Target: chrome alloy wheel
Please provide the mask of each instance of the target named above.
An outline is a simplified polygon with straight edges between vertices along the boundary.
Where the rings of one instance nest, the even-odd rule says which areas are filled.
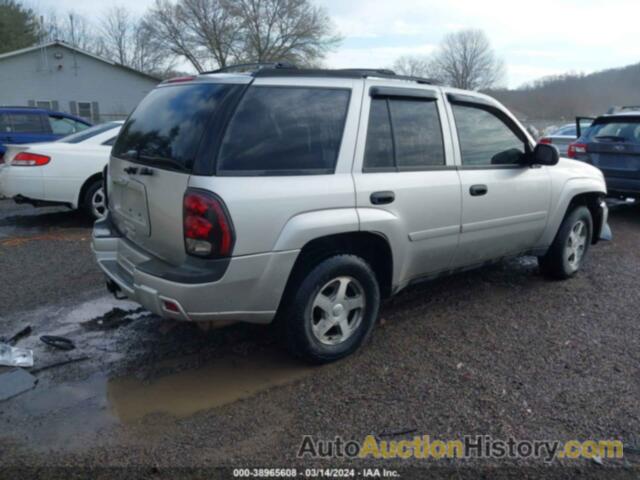
[[[107,208],[106,203],[106,199],[104,193],[104,189],[101,187],[95,191],[91,199],[91,209],[93,216],[97,219],[103,218],[106,214]]]
[[[313,301],[310,313],[312,330],[313,334],[318,341],[326,345],[336,345],[345,341],[355,333],[362,321],[366,304],[366,300],[363,287],[355,278],[348,276],[340,276],[329,281],[319,290]]]
[[[588,236],[588,228],[586,222],[583,220],[578,220],[571,228],[564,251],[564,257],[569,266],[576,272],[579,268],[587,246]]]

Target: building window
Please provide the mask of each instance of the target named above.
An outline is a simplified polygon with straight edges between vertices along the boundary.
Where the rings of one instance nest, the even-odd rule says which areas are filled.
[[[92,119],[92,106],[90,102],[78,102],[78,116],[89,121],[93,120]]]

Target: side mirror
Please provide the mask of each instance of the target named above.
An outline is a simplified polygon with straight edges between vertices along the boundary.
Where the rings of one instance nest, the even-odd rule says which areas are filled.
[[[559,153],[556,147],[552,145],[548,144],[537,144],[533,151],[531,155],[531,164],[534,164],[550,166],[556,165],[559,161]]]

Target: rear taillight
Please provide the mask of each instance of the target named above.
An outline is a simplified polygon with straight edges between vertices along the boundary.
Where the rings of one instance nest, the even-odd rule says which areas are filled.
[[[568,150],[568,157],[571,158],[576,158],[577,156],[578,155],[585,154],[587,146],[585,144],[577,143],[573,143],[569,145]]]
[[[42,155],[26,152],[20,152],[15,156],[11,162],[11,166],[42,166],[48,164],[51,160],[49,156]]]
[[[191,255],[207,258],[217,258],[230,256],[234,245],[235,237],[232,223],[225,207],[221,199],[212,193],[195,189],[188,189],[184,195],[183,208],[183,223],[185,246],[186,252]]]
[[[546,137],[542,137],[538,142],[538,143],[543,144],[552,144],[552,142],[551,138]]]

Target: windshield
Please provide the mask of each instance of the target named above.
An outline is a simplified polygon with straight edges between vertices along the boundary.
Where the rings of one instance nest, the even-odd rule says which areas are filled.
[[[627,120],[618,119],[607,120],[593,124],[588,133],[588,139],[598,141],[611,141],[640,143],[640,118],[635,118]]]
[[[190,84],[163,86],[154,90],[143,99],[125,124],[113,148],[113,155],[123,159],[181,171],[191,171],[206,124],[234,86],[228,84],[192,83]]]
[[[110,122],[91,127],[79,132],[62,138],[57,141],[60,142],[65,143],[76,144],[82,142],[107,131],[120,127],[122,124],[114,122]]]

